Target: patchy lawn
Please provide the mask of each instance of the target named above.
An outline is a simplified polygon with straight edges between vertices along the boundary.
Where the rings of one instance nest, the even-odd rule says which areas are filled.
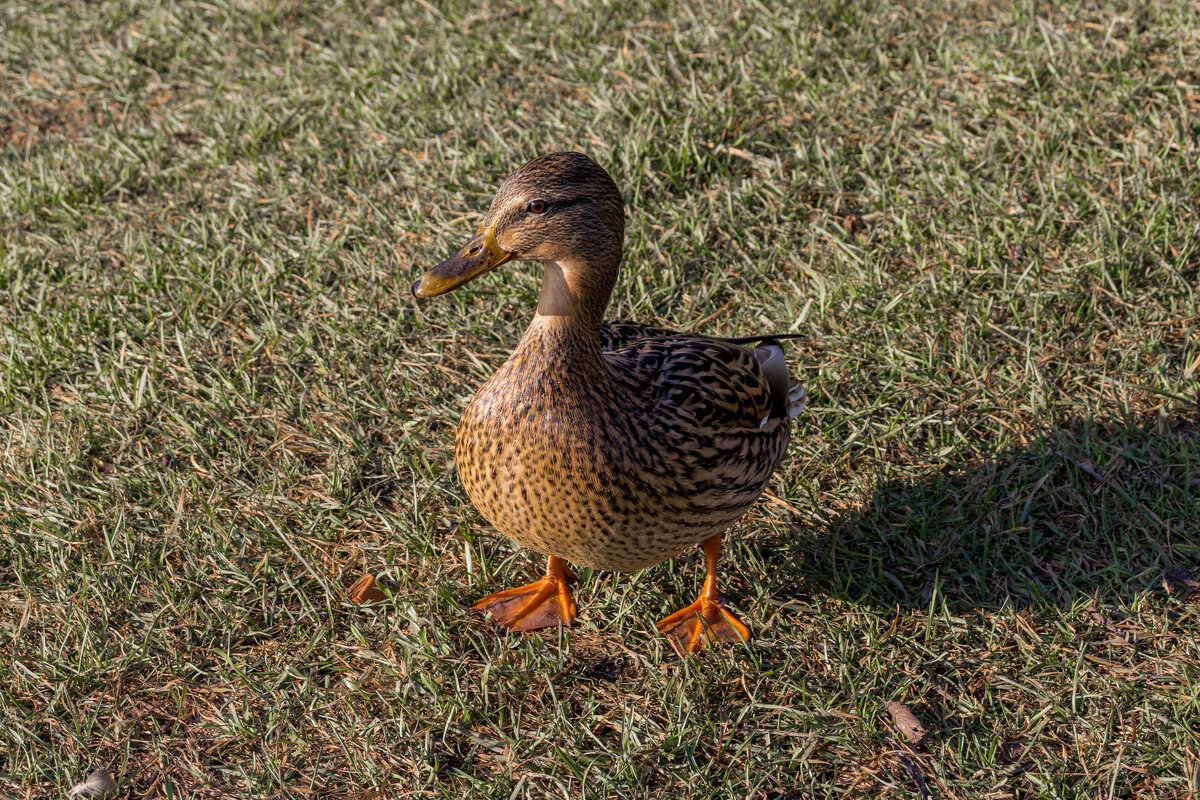
[[[0,9],[0,796],[57,798],[96,768],[110,771],[125,798],[589,797],[806,798],[1184,798],[1200,792],[1200,566],[1200,16],[1195,4],[808,3],[798,12],[760,3],[280,3],[11,3]],[[469,507],[452,467],[452,432],[471,391],[505,358],[533,311],[540,275],[514,263],[445,298],[417,304],[406,286],[470,236],[503,176],[538,152],[583,148],[612,172],[630,205],[626,263],[611,315],[705,333],[800,332],[788,352],[811,397],[770,493],[736,528],[724,567],[729,598],[755,632],[755,642],[680,663],[652,623],[694,597],[704,570],[698,551],[634,575],[581,571],[579,628],[504,639],[465,609],[473,599],[535,574],[540,559],[505,542]],[[368,609],[348,604],[345,589],[362,571],[375,572],[393,597]],[[901,703],[927,731],[915,744],[887,704]]]

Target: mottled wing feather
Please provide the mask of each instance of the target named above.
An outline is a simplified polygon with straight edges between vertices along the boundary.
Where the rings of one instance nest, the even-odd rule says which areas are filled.
[[[635,342],[649,338],[671,337],[681,335],[670,330],[624,321],[606,321],[601,324],[600,330],[602,351],[613,351]]]
[[[464,413],[455,448],[458,469],[473,504],[506,535],[521,544],[575,563],[608,569],[641,569],[728,528],[760,495],[787,449],[790,418],[770,416],[770,385],[751,347],[626,323],[612,323],[601,328],[606,380],[580,374],[569,364],[548,365],[544,341],[532,336],[480,390]]]
[[[716,429],[729,433],[737,429],[758,430],[771,410],[771,389],[751,349],[713,338],[674,333],[665,330],[627,323],[607,323],[602,331],[604,354],[615,376],[633,395],[645,398],[648,405],[670,417],[674,425],[683,424],[697,431]]]

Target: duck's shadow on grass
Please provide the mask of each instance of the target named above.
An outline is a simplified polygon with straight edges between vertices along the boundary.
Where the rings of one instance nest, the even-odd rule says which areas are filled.
[[[938,596],[951,610],[1017,608],[1050,604],[1066,608],[1098,592],[1107,600],[1127,604],[1149,591],[1161,590],[1164,568],[1181,567],[1200,574],[1200,421],[1194,411],[1185,417],[1111,421],[1087,420],[1047,431],[1028,446],[1001,452],[962,467],[909,479],[883,482],[859,508],[830,514],[826,524],[801,523],[792,541],[782,543],[765,563],[777,566],[775,601],[825,594],[880,608],[925,608]]]

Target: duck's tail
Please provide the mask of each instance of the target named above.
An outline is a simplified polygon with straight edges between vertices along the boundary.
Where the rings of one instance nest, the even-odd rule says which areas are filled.
[[[806,405],[807,397],[805,388],[797,381],[789,387],[789,392],[788,396],[789,400],[788,413],[789,418],[794,418],[803,410]]]
[[[734,344],[746,344],[758,342],[764,342],[764,343],[803,338],[805,334],[794,333],[792,334],[764,334],[739,337],[718,337],[728,342]]]
[[[761,342],[753,351],[760,365],[771,392],[772,409],[768,419],[786,417],[790,419],[798,415],[806,404],[806,391],[800,383],[792,380],[787,367],[782,347],[777,340],[786,337],[773,336],[771,337],[748,337],[741,340],[729,340],[736,343]],[[796,338],[795,334],[785,338]]]

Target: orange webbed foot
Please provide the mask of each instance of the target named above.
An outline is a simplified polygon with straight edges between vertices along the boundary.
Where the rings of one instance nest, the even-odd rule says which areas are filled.
[[[724,607],[722,598],[716,587],[717,565],[723,539],[719,533],[705,540],[702,544],[706,560],[706,577],[700,598],[688,606],[666,617],[657,624],[657,628],[681,657],[700,651],[708,643],[719,641],[748,641],[751,631],[730,611]]]
[[[708,643],[719,641],[747,641],[750,636],[750,630],[737,616],[723,606],[719,597],[715,600],[704,597],[658,622],[657,628],[680,656],[698,652]]]
[[[489,614],[500,627],[513,632],[534,630],[559,624],[569,627],[574,623],[577,613],[575,604],[567,583],[575,577],[562,559],[550,557],[545,577],[530,584],[505,590],[483,598],[472,605],[472,609]]]

